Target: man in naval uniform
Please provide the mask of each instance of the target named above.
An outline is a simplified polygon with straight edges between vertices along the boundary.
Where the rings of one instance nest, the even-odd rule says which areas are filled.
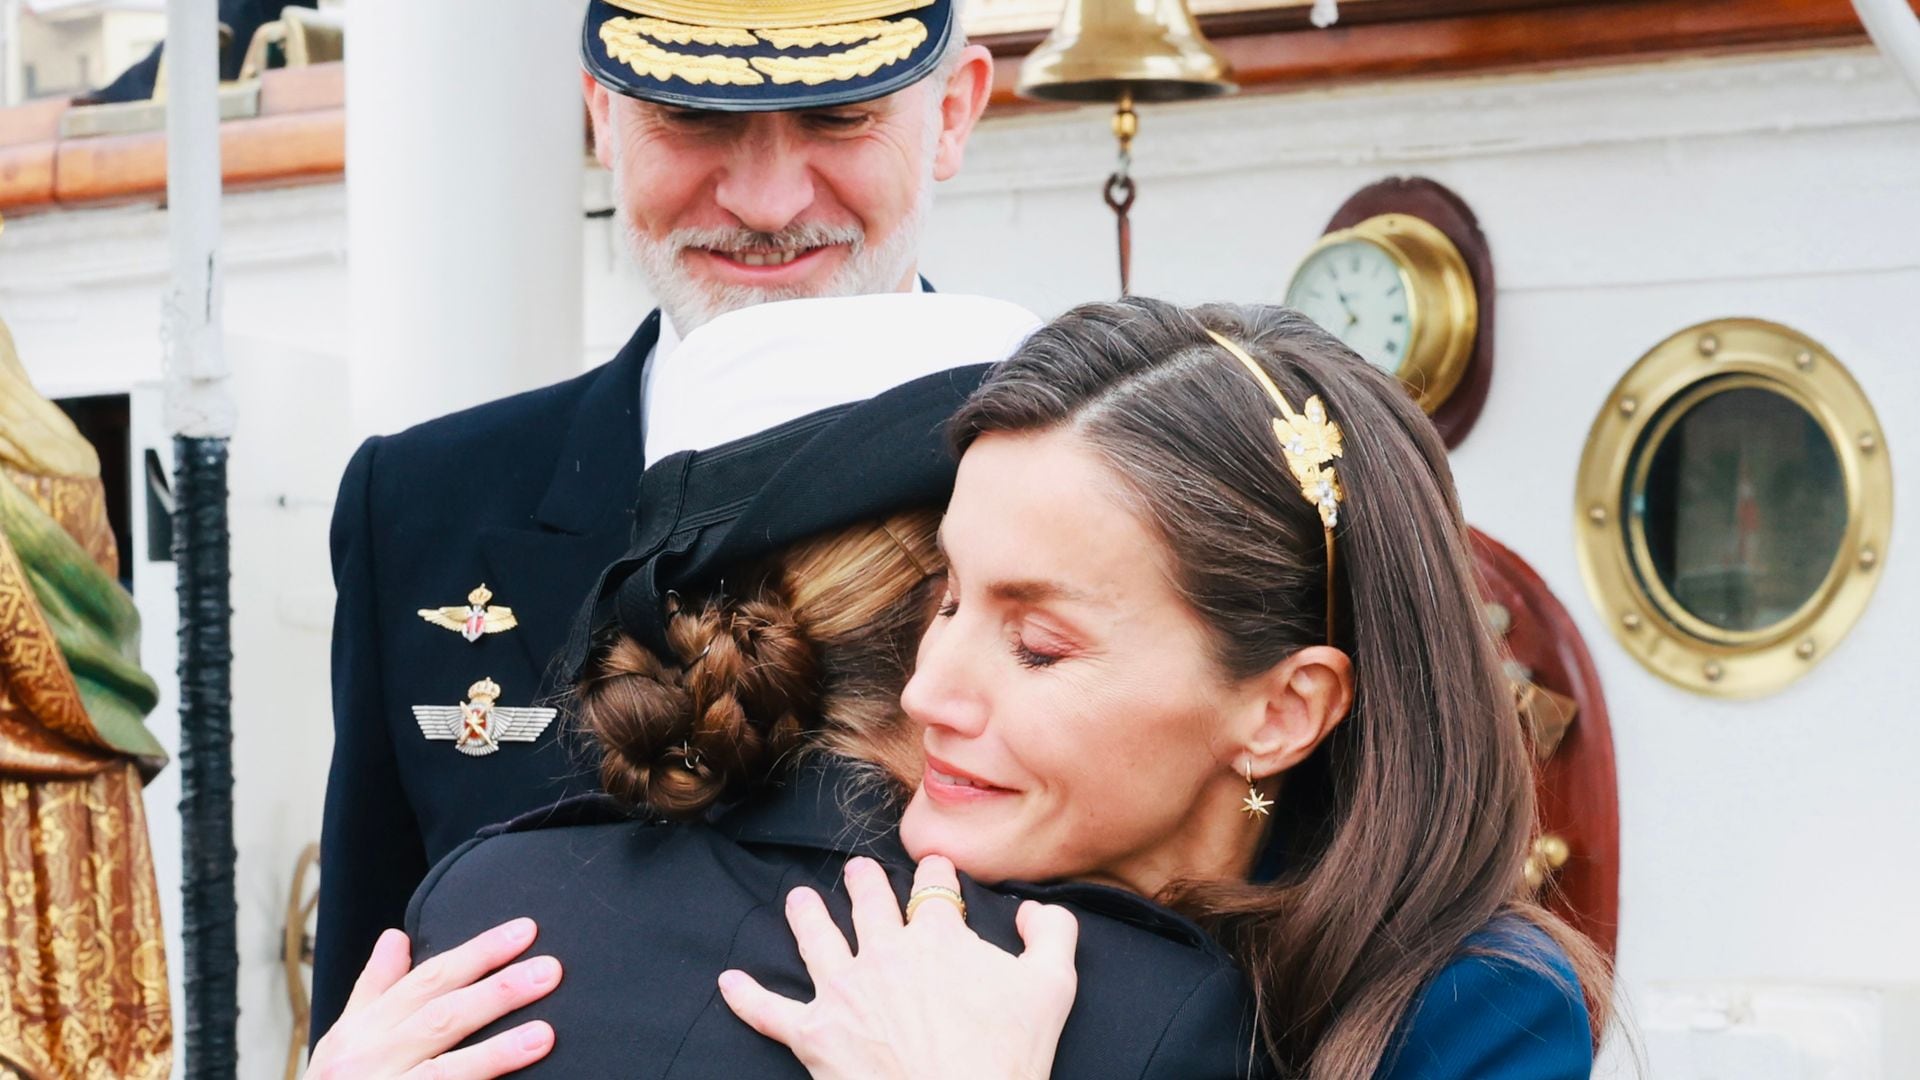
[[[597,574],[628,547],[647,423],[677,406],[651,389],[683,334],[726,311],[772,300],[919,289],[918,244],[934,181],[954,175],[992,83],[987,51],[964,43],[951,0],[590,0],[583,28],[584,88],[598,158],[613,176],[619,227],[660,305],[607,365],[570,380],[366,441],[345,470],[330,541],[337,592],[333,650],[335,740],[322,835],[322,874],[310,1036],[316,1041],[335,1021],[379,933],[401,924],[408,898],[433,864],[481,828],[593,786],[593,777],[550,714],[554,657]]]

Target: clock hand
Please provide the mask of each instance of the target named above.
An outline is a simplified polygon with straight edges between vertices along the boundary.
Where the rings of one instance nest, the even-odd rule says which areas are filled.
[[[1347,321],[1345,329],[1350,329],[1359,322],[1357,315],[1353,310],[1343,292],[1336,288],[1336,296],[1347,316]]]

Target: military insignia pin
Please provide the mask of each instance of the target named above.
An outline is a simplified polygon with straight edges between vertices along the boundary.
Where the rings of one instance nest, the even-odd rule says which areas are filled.
[[[544,731],[557,714],[557,709],[544,707],[504,707],[496,704],[502,688],[487,677],[469,687],[468,700],[457,706],[414,705],[412,711],[423,735],[430,740],[453,740],[457,751],[470,756],[484,756],[499,751],[501,742],[532,742]]]
[[[469,593],[467,605],[420,609],[417,615],[433,625],[460,633],[469,642],[474,642],[482,635],[502,632],[514,628],[518,621],[510,607],[488,605],[494,594],[483,584]]]

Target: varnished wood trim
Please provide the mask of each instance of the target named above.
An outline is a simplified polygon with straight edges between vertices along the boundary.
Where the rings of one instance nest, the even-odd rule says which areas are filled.
[[[1553,755],[1540,767],[1536,780],[1540,829],[1568,841],[1573,858],[1556,876],[1544,899],[1549,906],[1612,956],[1618,932],[1620,855],[1618,789],[1608,709],[1597,669],[1573,619],[1528,562],[1477,529],[1468,530],[1483,596],[1507,607],[1512,627],[1502,647],[1532,670],[1535,683],[1574,698],[1579,712]]]
[[[46,141],[30,144],[0,147],[0,207],[10,213],[52,205],[54,197],[55,156],[56,142]]]
[[[1866,39],[1848,0],[1344,0],[1339,25],[1322,31],[1308,26],[1306,5],[1204,16],[1201,26],[1233,63],[1239,84],[1248,89],[1284,89],[1374,79],[1554,68],[1654,57],[1858,43]],[[146,198],[164,190],[164,136],[160,133],[61,140],[56,137],[64,102],[38,102],[0,111],[0,210],[14,212],[67,203]],[[335,176],[344,168],[344,64],[267,71],[261,87],[261,117],[224,124],[222,144],[228,183],[280,183]],[[981,38],[998,57],[991,107],[995,115],[1046,108],[1015,96],[1020,61],[1044,36],[1038,32]]]
[[[125,197],[132,198],[164,191],[166,179],[165,136],[160,133],[67,138],[56,144],[55,200],[63,204],[95,202]]]
[[[165,132],[57,139],[59,120],[67,105],[56,100],[0,111],[0,208],[10,213],[66,205],[85,205],[163,197],[166,183]],[[262,75],[260,116],[223,123],[221,133],[223,175],[229,186],[274,185],[337,177],[345,167],[344,65],[336,62],[297,69],[274,69]]]
[[[1379,22],[1347,19],[1349,4],[1341,4],[1342,22],[1324,31],[1302,26],[1305,14],[1294,8],[1202,18],[1202,28],[1233,65],[1235,78],[1244,89],[1282,89],[1386,78],[1549,69],[1650,58],[1859,43],[1867,40],[1849,0],[1610,0]],[[1038,107],[1016,97],[1020,57],[1038,41],[997,40],[988,44],[999,50],[991,105],[997,114]]]
[[[1532,9],[1586,5],[1607,0],[1342,0],[1339,6],[1339,27],[1350,28],[1357,26],[1435,18],[1473,16]],[[1311,4],[1295,3],[1284,6],[1227,12],[1209,12],[1196,17],[1210,39],[1276,32],[1311,30]],[[1044,28],[975,36],[972,42],[986,46],[996,57],[1021,57],[1036,47],[1046,34]]]
[[[345,166],[344,109],[263,116],[245,123],[244,131],[237,124],[227,124],[222,137],[223,171],[227,183],[245,185],[295,181],[340,174]]]
[[[69,106],[63,98],[38,101],[0,110],[0,146],[11,146],[29,143],[48,142],[58,138],[61,117]]]
[[[344,168],[345,109],[331,109],[231,121],[221,126],[222,173],[229,186],[277,183],[338,175]],[[134,199],[163,195],[166,183],[165,136],[158,132],[66,140],[59,144],[53,199],[63,205]]]
[[[344,107],[344,62],[337,61],[296,68],[269,69],[261,75],[260,113],[264,116]]]

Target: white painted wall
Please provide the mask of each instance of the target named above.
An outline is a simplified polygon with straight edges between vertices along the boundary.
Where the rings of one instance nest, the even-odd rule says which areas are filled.
[[[1531,561],[1579,620],[1607,684],[1622,788],[1622,977],[1654,1077],[1887,1080],[1920,1074],[1920,937],[1910,922],[1920,865],[1906,856],[1920,819],[1920,732],[1907,706],[1920,692],[1905,614],[1920,603],[1920,537],[1907,522],[1920,494],[1920,230],[1920,100],[1866,51],[1843,52],[1497,79],[1395,84],[1146,110],[1136,150],[1135,275],[1139,290],[1181,300],[1277,300],[1293,263],[1348,193],[1389,173],[1420,173],[1449,185],[1473,205],[1492,244],[1500,283],[1496,380],[1479,428],[1454,455],[1469,518]],[[1810,333],[1846,363],[1879,408],[1895,467],[1897,522],[1878,596],[1846,643],[1802,682],[1773,697],[1734,705],[1688,695],[1647,675],[1613,642],[1581,586],[1572,546],[1572,481],[1586,430],[1611,384],[1649,347],[1683,325],[1724,315],[1763,315]],[[226,209],[227,317],[241,419],[233,457],[243,1076],[277,1071],[287,1034],[276,934],[295,855],[317,832],[328,747],[325,523],[336,477],[346,458],[344,196],[338,185],[230,196]],[[1047,314],[1114,289],[1111,221],[1097,194],[1111,155],[1104,115],[1095,110],[990,122],[933,216],[923,268],[940,288],[1011,297]],[[0,239],[0,306],[36,379],[53,394],[111,391],[157,378],[164,221],[150,208],[18,218]],[[607,358],[650,306],[604,218],[584,221],[582,366]],[[163,568],[137,570],[150,668],[171,687],[173,600]],[[148,793],[163,873],[178,881],[172,770]],[[589,173],[585,208],[607,206],[604,175]],[[171,694],[153,723],[171,745]]]

